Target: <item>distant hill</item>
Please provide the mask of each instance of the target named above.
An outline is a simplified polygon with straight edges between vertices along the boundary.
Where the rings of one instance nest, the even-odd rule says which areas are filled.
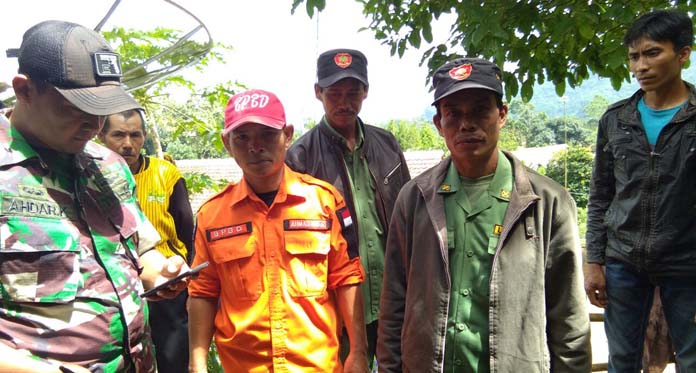
[[[584,117],[583,109],[593,98],[596,95],[604,96],[611,103],[628,97],[634,93],[640,86],[633,80],[629,83],[624,83],[619,91],[615,91],[612,87],[609,79],[595,76],[583,82],[580,87],[573,89],[566,89],[565,95],[568,99],[566,102],[566,115],[580,117]],[[542,85],[534,87],[534,94],[531,102],[536,110],[546,112],[549,117],[558,117],[563,116],[563,103],[556,93],[553,84],[547,82]],[[683,71],[682,77],[689,82],[696,83],[696,68],[692,62],[690,67]]]

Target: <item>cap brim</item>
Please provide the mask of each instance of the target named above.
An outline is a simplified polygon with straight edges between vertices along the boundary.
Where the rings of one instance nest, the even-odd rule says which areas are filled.
[[[102,116],[109,115],[133,109],[142,109],[141,105],[119,85],[106,84],[97,87],[77,88],[65,89],[56,87],[57,91],[62,94],[65,98],[79,109],[89,114]]]
[[[435,106],[437,102],[443,98],[461,90],[468,89],[478,88],[488,90],[493,92],[501,96],[503,95],[496,90],[490,87],[481,84],[470,82],[456,84],[448,90],[436,97],[435,98],[431,105]]]
[[[264,125],[270,127],[274,129],[282,130],[286,125],[286,123],[280,120],[273,118],[255,115],[251,115],[239,119],[223,129],[222,136],[226,136],[229,132],[242,125],[248,123],[254,123]]]
[[[365,86],[369,86],[367,79],[357,74],[351,70],[345,70],[334,74],[319,80],[318,80],[317,84],[322,88],[326,88],[332,85],[340,80],[347,78],[353,78],[358,80],[364,84]]]

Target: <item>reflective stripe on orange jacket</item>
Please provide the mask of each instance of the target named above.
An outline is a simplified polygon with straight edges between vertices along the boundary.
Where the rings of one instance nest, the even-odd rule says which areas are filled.
[[[219,297],[220,305],[215,320],[215,340],[224,369],[229,372],[341,372],[341,365],[338,358],[337,317],[338,309],[331,289],[362,282],[364,275],[357,252],[357,247],[349,249],[342,233],[343,229],[351,229],[351,219],[342,197],[331,185],[308,175],[297,174],[285,166],[285,173],[274,202],[270,207],[260,200],[244,180],[230,185],[203,205],[198,214],[195,242],[196,256],[193,265],[206,261],[211,263],[188,287],[191,297]]]

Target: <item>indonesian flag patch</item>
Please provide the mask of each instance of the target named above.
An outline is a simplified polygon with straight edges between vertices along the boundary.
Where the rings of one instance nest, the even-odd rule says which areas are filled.
[[[250,233],[252,232],[252,226],[251,222],[245,222],[245,223],[229,226],[217,228],[214,228],[206,230],[206,237],[209,243],[218,240],[232,237]]]
[[[343,229],[347,228],[353,224],[352,217],[348,208],[344,207],[344,208],[340,209],[337,211],[337,215],[339,219],[341,222]]]

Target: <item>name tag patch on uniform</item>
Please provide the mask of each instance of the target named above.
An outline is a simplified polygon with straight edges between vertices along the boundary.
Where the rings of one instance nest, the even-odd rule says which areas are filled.
[[[206,230],[206,234],[208,242],[209,242],[250,233],[252,230],[252,226],[251,222],[245,222],[245,223],[224,227],[210,229]]]
[[[328,231],[331,227],[331,220],[303,219],[285,219],[284,222],[284,230],[288,231],[293,230],[300,230],[323,231]]]
[[[493,228],[493,234],[495,235],[499,235],[501,234],[503,230],[503,226],[498,224],[495,224]]]
[[[3,196],[1,208],[2,214],[19,216],[32,217],[59,218],[65,218],[67,210],[56,203],[26,198],[9,196]]]

